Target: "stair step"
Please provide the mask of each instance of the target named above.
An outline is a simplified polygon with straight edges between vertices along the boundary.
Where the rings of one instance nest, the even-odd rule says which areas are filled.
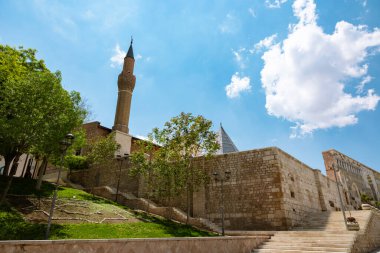
[[[341,246],[332,245],[328,246],[324,246],[298,245],[291,245],[287,244],[277,245],[267,244],[269,245],[264,245],[258,248],[261,249],[276,249],[295,250],[315,250],[324,251],[328,249],[334,249],[334,251],[337,251],[344,252],[350,248],[350,246],[349,245]]]
[[[322,247],[341,248],[346,248],[351,246],[351,244],[350,242],[346,243],[326,242],[321,242],[323,241],[318,242],[314,242],[310,241],[311,242],[297,242],[297,247],[303,247],[307,246],[314,247]],[[262,248],[265,248],[267,246],[273,247],[282,246],[280,247],[289,245],[289,241],[285,242],[286,241],[272,241],[268,243],[266,242],[260,246],[262,246]]]
[[[323,251],[317,250],[285,250],[279,249],[281,250],[273,249],[257,249],[252,252],[254,253],[262,253],[266,252],[271,253],[327,253],[325,252],[334,253],[341,253],[342,251],[336,251],[334,249],[324,250]],[[342,252],[350,252],[348,251],[344,251]]]

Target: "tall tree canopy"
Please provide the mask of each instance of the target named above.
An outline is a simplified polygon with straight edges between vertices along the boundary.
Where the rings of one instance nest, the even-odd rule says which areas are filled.
[[[192,193],[199,185],[203,184],[207,177],[203,168],[197,168],[192,162],[193,158],[200,155],[209,156],[215,153],[219,147],[217,140],[217,134],[211,130],[212,122],[206,119],[202,116],[194,116],[190,113],[182,113],[178,116],[174,117],[167,122],[162,129],[154,128],[149,137],[150,143],[156,143],[162,147],[155,151],[153,146],[142,143],[140,146],[140,152],[133,154],[131,158],[134,165],[134,170],[148,177],[148,185],[158,197],[164,197],[171,198],[186,191],[187,195],[187,213],[189,218],[190,212],[190,198]]]
[[[78,92],[69,92],[63,89],[61,82],[61,77],[60,72],[53,73],[48,70],[42,60],[37,60],[35,56],[36,51],[31,49],[17,49],[0,45],[0,154],[4,157],[5,163],[4,174],[13,176],[15,172],[9,168],[11,162],[17,163],[18,159],[21,154],[29,151],[32,146],[42,156],[47,156],[59,152],[59,141],[63,139],[67,133],[72,131],[83,123],[86,113],[80,96]]]

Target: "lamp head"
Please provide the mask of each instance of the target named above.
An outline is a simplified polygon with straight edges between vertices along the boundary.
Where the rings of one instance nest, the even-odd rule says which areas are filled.
[[[60,141],[61,149],[64,151],[66,151],[69,146],[71,146],[74,139],[75,138],[73,134],[70,133],[65,136],[64,140]]]

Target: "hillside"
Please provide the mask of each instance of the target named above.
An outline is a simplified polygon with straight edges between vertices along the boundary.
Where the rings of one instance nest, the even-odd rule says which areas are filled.
[[[167,237],[173,237],[212,236],[213,234],[195,229],[187,225],[181,224],[142,212],[134,211],[124,206],[119,205],[113,202],[73,188],[60,187],[58,193],[58,198],[56,204],[56,208],[54,213],[50,239],[67,239],[134,238]],[[14,178],[13,184],[9,192],[7,205],[0,207],[0,240],[33,239],[43,239],[46,227],[54,185],[44,182],[40,191],[34,190],[35,180],[28,179]],[[5,178],[0,175],[0,190],[4,187]]]

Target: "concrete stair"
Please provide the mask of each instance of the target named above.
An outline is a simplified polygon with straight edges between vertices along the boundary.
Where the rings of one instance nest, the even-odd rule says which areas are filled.
[[[258,253],[271,252],[269,253],[286,252],[293,253],[308,252],[312,253],[323,252],[351,252],[351,250],[357,235],[357,231],[347,231],[344,222],[342,212],[322,212],[311,215],[303,222],[302,226],[294,227],[292,231],[283,231],[275,232],[271,239],[264,243],[257,249],[252,252]],[[351,211],[351,215],[356,218],[359,224],[365,225],[370,213],[366,211]],[[350,216],[348,212],[346,212],[346,217]]]

